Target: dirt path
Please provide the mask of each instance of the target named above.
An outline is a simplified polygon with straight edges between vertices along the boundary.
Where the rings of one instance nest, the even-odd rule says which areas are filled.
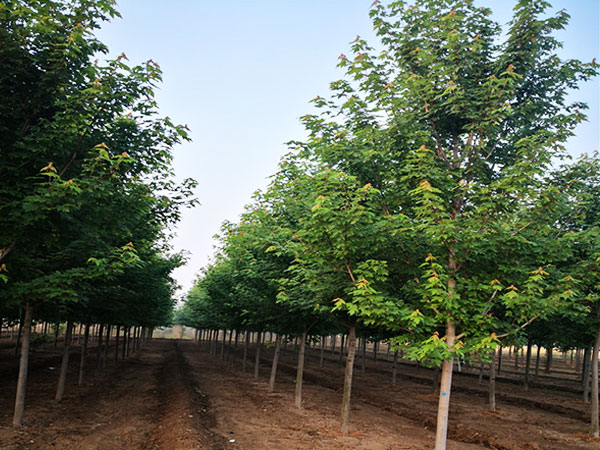
[[[269,394],[267,388],[267,376],[271,368],[264,364],[258,381],[253,380],[249,370],[246,374],[237,369],[241,361],[227,362],[214,358],[199,349],[198,345],[188,341],[180,344],[181,349],[190,366],[190,371],[211,401],[216,419],[214,431],[227,438],[235,440],[229,448],[282,450],[295,449],[375,449],[422,449],[433,448],[434,434],[430,429],[417,425],[393,413],[359,400],[354,401],[351,413],[351,432],[348,437],[339,432],[339,411],[341,404],[341,393],[313,383],[305,383],[303,392],[304,408],[299,410],[293,406],[294,378],[282,371],[278,376],[276,393]],[[485,448],[480,446],[451,441],[447,448],[455,450],[468,450]]]
[[[112,364],[106,373],[95,379],[91,374],[88,382],[83,388],[76,385],[79,354],[75,354],[71,362],[65,399],[59,404],[53,400],[57,378],[57,370],[49,370],[58,361],[55,356],[44,354],[35,355],[28,385],[25,421],[25,428],[16,431],[10,426],[15,386],[15,379],[2,379],[0,403],[0,449],[100,449],[104,450],[121,449],[190,449],[221,448],[212,440],[212,436],[202,424],[208,415],[197,413],[202,409],[200,404],[194,400],[190,386],[185,383],[185,367],[177,349],[175,341],[153,341],[136,356],[121,362],[115,368]],[[91,353],[87,366],[92,368],[96,357]]]
[[[10,426],[16,380],[14,355],[0,352],[0,449],[103,449],[217,450],[226,449],[271,450],[348,449],[399,450],[433,448],[436,398],[428,384],[412,368],[399,377],[398,386],[390,386],[387,370],[377,371],[375,366],[369,367],[364,377],[357,371],[353,393],[350,436],[339,433],[339,419],[343,368],[336,362],[330,361],[320,369],[313,353],[307,364],[304,387],[304,408],[296,409],[293,405],[295,366],[295,354],[289,350],[283,353],[275,394],[268,394],[267,383],[270,367],[270,351],[265,352],[259,380],[252,380],[250,360],[247,373],[241,372],[241,359],[225,361],[213,357],[192,341],[152,340],[140,353],[116,366],[111,358],[108,370],[96,378],[91,370],[87,385],[80,387],[76,385],[79,354],[75,348],[64,401],[58,404],[53,400],[58,373],[59,350],[34,353],[30,373],[24,429],[15,430]],[[580,432],[588,425],[570,408],[547,410],[527,405],[530,400],[538,400],[542,405],[551,403],[557,399],[543,391],[511,392],[512,397],[520,401],[499,402],[500,411],[493,415],[486,412],[484,388],[457,376],[456,383],[465,387],[453,393],[448,450],[503,449],[589,450],[600,447],[600,441],[593,442]],[[91,352],[87,367],[94,367],[95,355]]]
[[[465,444],[476,443],[488,448],[513,450],[528,449],[584,449],[588,450],[600,448],[600,440],[593,440],[584,434],[588,427],[588,415],[583,412],[587,407],[572,398],[540,390],[524,391],[511,385],[504,386],[511,394],[500,395],[499,410],[495,413],[487,412],[487,394],[485,385],[479,385],[470,377],[463,377],[457,373],[454,380],[449,428],[449,437]],[[433,429],[435,425],[435,414],[437,402],[428,374],[421,378],[415,374],[415,369],[399,371],[398,386],[391,386],[389,373],[369,365],[365,377],[357,369],[353,389],[353,402],[359,401],[397,415],[411,423]],[[304,382],[313,383],[337,391],[342,389],[343,367],[336,362],[329,361],[325,368],[319,368],[314,355],[307,365]],[[295,373],[295,355],[288,351],[282,358],[282,369],[289,374]],[[265,354],[265,362],[270,357]]]

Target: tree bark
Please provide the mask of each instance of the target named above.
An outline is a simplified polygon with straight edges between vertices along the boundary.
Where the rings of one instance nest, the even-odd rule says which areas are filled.
[[[123,328],[123,337],[122,350],[121,359],[125,359],[128,353],[128,336],[129,328],[125,326]]]
[[[479,357],[480,361],[479,362],[479,368],[478,383],[481,384],[482,384],[483,379],[484,363],[480,355]]]
[[[529,378],[530,370],[531,354],[532,346],[531,341],[527,341],[527,349],[525,366],[524,381],[524,389],[528,391],[529,385]]]
[[[552,365],[553,348],[552,346],[548,346],[547,349],[547,355],[546,360],[545,373],[550,373],[551,363]]]
[[[488,398],[489,396],[489,411],[496,411],[496,376],[495,353],[493,353],[489,371]],[[499,352],[501,353],[502,350],[500,346]]]
[[[58,321],[55,325],[54,343],[54,347],[56,350],[58,341],[59,334],[59,330],[60,324]]]
[[[135,342],[135,351],[138,353],[141,347],[141,339],[142,327],[138,326],[135,330],[136,330],[134,337],[136,339]]]
[[[373,359],[375,366],[377,363],[378,349],[379,345],[379,341],[375,341],[374,343],[373,350]]]
[[[397,373],[398,352],[398,351],[399,350],[395,350],[394,352],[393,359],[392,381],[392,385],[396,385]]]
[[[349,429],[349,420],[351,397],[351,393],[353,374],[356,344],[356,330],[355,326],[349,327],[348,340],[348,356],[346,360],[343,397],[341,415],[341,432],[348,435]],[[343,354],[343,344],[341,348]]]
[[[67,376],[69,359],[71,346],[71,338],[72,334],[73,324],[71,320],[67,321],[67,325],[65,337],[65,342],[59,378],[55,400],[60,402],[63,398],[66,380]]]
[[[225,354],[225,358],[228,362],[231,349],[231,345],[234,333],[232,329],[231,331],[230,329],[228,342]]]
[[[96,358],[95,375],[97,376],[99,372],[100,368],[101,356],[103,348],[103,338],[104,324],[100,324],[100,327],[98,333],[98,341],[96,349]]]
[[[591,435],[597,438],[600,437],[599,417],[598,376],[598,354],[600,347],[600,324],[597,329],[597,333],[592,352],[591,363],[592,387],[591,412],[592,416],[591,421]]]
[[[33,306],[30,302],[26,302],[25,307],[25,312],[24,317],[21,323],[23,335],[21,341],[21,347],[18,379],[13,420],[13,426],[18,427],[22,426],[23,419],[28,367],[28,362],[30,346],[31,326],[32,322]]]
[[[71,352],[71,338],[73,331],[73,321],[69,320],[67,323],[67,329],[65,335],[65,346],[63,351],[63,355],[62,362],[60,366],[60,375],[58,378],[58,386],[56,389],[56,395],[55,399],[59,402],[61,401],[65,392],[65,383],[67,380],[67,372],[69,368],[69,355]]]
[[[276,343],[272,365],[269,386],[269,392],[272,393],[274,392],[274,388],[276,377],[278,361],[279,360],[281,345],[282,338],[281,334],[277,334]]]
[[[262,336],[262,332],[258,332],[257,334],[256,343],[255,361],[254,368],[254,379],[258,379],[259,377],[260,362],[261,342]]]
[[[444,450],[446,449],[449,408],[453,367],[453,358],[444,360],[443,364],[438,408],[435,450]],[[449,349],[452,350],[454,346],[455,336],[455,325],[452,320],[448,320],[446,327],[446,342]]]
[[[25,320],[24,313],[21,313],[17,335],[17,338],[15,346],[15,351],[14,349],[15,356],[18,356],[22,346],[21,342],[22,338],[24,323]],[[31,334],[31,330],[30,331],[30,336]],[[30,327],[31,328],[31,324]]]
[[[503,349],[502,345],[500,345],[498,351],[498,361],[497,374],[500,374],[502,369],[502,363]]]
[[[225,328],[223,331],[222,343],[221,346],[220,359],[223,360],[224,360],[225,348],[226,345],[227,331]]]
[[[321,336],[320,349],[320,356],[319,367],[321,367],[321,369],[324,365],[324,357],[325,341],[325,337],[323,336]]]
[[[534,377],[537,378],[539,374],[539,364],[540,360],[541,346],[539,345],[537,345],[536,357],[535,370]]]
[[[119,349],[120,331],[120,327],[118,324],[116,328],[115,343],[115,352],[114,356],[115,364],[118,363]]]
[[[102,364],[101,366],[102,370],[106,370],[107,358],[107,354],[110,341],[111,327],[111,325],[107,325],[106,332],[106,336],[105,343],[103,351],[102,360]]]
[[[86,322],[83,344],[81,351],[80,360],[80,364],[78,382],[79,385],[82,385],[84,381],[85,367],[87,352],[88,345],[90,332],[90,324]]]
[[[362,347],[361,364],[361,375],[365,376],[366,366],[366,340],[367,339],[363,338],[361,347]]]
[[[131,327],[127,327],[127,339],[125,339],[125,344],[126,342],[125,349],[125,355],[128,359],[131,353],[133,353],[133,351],[131,347]]]
[[[246,371],[247,361],[248,348],[250,341],[250,332],[246,330],[245,334],[245,338],[243,352],[243,361],[242,368],[244,372]]]
[[[303,331],[300,341],[298,356],[297,370],[295,392],[295,404],[296,408],[301,408],[302,404],[302,387],[303,379],[304,361],[307,335],[307,331]]]
[[[343,333],[341,336],[341,341],[339,358],[339,362],[341,363],[343,359],[344,355],[345,335]]]
[[[589,403],[589,392],[590,378],[591,360],[590,362],[591,356],[591,351],[589,347],[586,347],[584,354],[584,358],[582,382],[584,390],[583,395],[584,403]]]

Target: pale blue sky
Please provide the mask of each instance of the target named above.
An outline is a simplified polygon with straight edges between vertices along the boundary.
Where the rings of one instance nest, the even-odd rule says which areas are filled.
[[[190,288],[197,272],[206,264],[213,253],[214,235],[224,220],[236,221],[254,191],[266,187],[268,177],[276,171],[279,159],[287,150],[284,141],[304,138],[305,134],[298,118],[311,111],[308,101],[318,95],[327,95],[329,82],[341,77],[342,73],[336,66],[339,53],[350,53],[348,44],[357,34],[375,43],[368,12],[372,0],[170,0],[121,0],[118,6],[123,18],[104,25],[98,36],[110,49],[113,56],[125,52],[133,64],[151,59],[160,64],[165,78],[156,95],[162,114],[190,127],[193,142],[178,146],[175,152],[175,171],[179,178],[193,177],[198,181],[197,196],[202,205],[184,212],[174,247],[189,251],[189,263],[174,273],[185,292]],[[600,61],[600,0],[553,0],[552,12],[565,8],[571,16],[570,27],[558,35],[565,45],[561,55],[588,61],[595,57]],[[590,103],[589,122],[579,127],[576,137],[568,145],[574,155],[599,149],[599,85],[597,79],[571,97]],[[477,0],[477,4],[492,7],[496,21],[505,24],[510,18],[514,0]]]

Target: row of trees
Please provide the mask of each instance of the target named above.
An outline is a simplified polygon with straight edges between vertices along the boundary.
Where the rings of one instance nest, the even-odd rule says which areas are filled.
[[[597,153],[570,162],[564,145],[584,118],[585,103],[567,103],[567,92],[597,74],[598,64],[559,59],[555,51],[561,44],[552,36],[569,22],[565,10],[546,18],[546,1],[519,1],[505,35],[490,17],[491,11],[468,0],[419,0],[410,5],[397,0],[384,7],[376,0],[370,13],[381,44],[375,49],[359,37],[352,43],[353,57],[340,55],[339,63],[347,76],[331,84],[331,96],[312,100],[319,112],[302,117],[310,138],[305,142],[293,142],[266,192],[258,192],[237,224],[225,223],[221,236],[221,248],[213,264],[204,271],[189,294],[182,316],[185,323],[200,329],[266,330],[285,335],[349,335],[342,412],[342,431],[347,432],[356,335],[388,339],[406,349],[408,358],[442,368],[435,449],[445,449],[453,364],[456,359],[490,358],[498,344],[528,339],[547,346],[589,347],[596,336],[593,354],[592,432],[598,436],[597,376],[600,240],[600,160]]]
[[[188,138],[186,128],[158,115],[153,90],[162,77],[159,67],[151,60],[141,65],[129,65],[124,54],[103,64],[94,59],[107,54],[107,49],[93,34],[102,22],[118,16],[112,0],[47,1],[27,0],[9,0],[0,6],[0,138],[0,317],[3,322],[21,321],[22,329],[19,382],[13,424],[18,427],[22,423],[31,325],[33,320],[55,323],[67,322],[67,335],[75,322],[88,324],[99,323],[125,327],[136,326],[150,328],[170,320],[173,306],[172,295],[175,285],[170,272],[182,263],[182,256],[172,253],[167,242],[170,227],[178,221],[181,208],[191,203],[192,179],[175,184],[171,167],[173,145]],[[69,346],[65,345],[64,368],[68,363]]]

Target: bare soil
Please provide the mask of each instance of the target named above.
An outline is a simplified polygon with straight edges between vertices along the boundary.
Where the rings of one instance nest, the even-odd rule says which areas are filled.
[[[369,361],[364,377],[357,366],[353,395],[350,436],[342,435],[339,430],[343,370],[336,357],[327,353],[325,367],[319,367],[317,353],[313,350],[307,361],[302,410],[294,407],[295,354],[289,349],[283,352],[275,393],[269,394],[267,389],[271,352],[266,350],[258,381],[252,378],[250,358],[247,373],[241,371],[241,349],[225,361],[209,356],[205,348],[191,341],[155,340],[132,357],[117,364],[110,357],[107,371],[94,376],[95,355],[92,348],[88,363],[90,373],[84,386],[77,386],[78,348],[74,347],[65,398],[60,404],[54,401],[61,351],[50,348],[32,354],[26,404],[25,426],[20,429],[11,428],[17,361],[9,349],[0,352],[0,449],[7,449],[255,449],[427,449],[433,447],[437,398],[431,387],[427,371],[409,366],[400,367],[397,386],[391,386],[390,363]],[[452,395],[449,449],[599,449],[600,441],[586,437],[588,409],[576,395],[535,388],[526,391],[513,383],[498,383],[498,411],[492,414],[486,410],[486,385],[478,385],[476,377],[457,373]]]

